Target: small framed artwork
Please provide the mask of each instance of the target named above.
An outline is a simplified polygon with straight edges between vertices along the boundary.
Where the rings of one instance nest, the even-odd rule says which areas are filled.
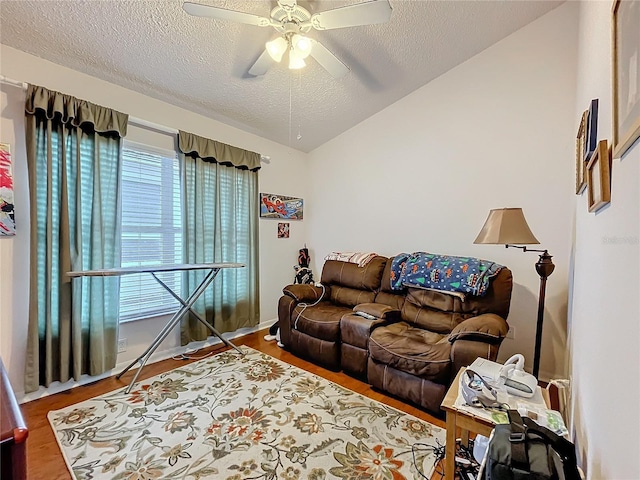
[[[294,220],[303,220],[303,199],[294,197],[264,193],[260,193],[260,217],[267,218]]]
[[[576,194],[582,194],[586,186],[586,177],[585,179],[586,163],[584,160],[584,156],[586,132],[586,128],[589,111],[584,111],[580,122],[576,139]]]
[[[640,27],[640,0],[614,0],[612,15],[612,54],[613,76],[612,80],[613,90],[613,158],[620,158],[640,136]]]
[[[0,143],[0,236],[14,236],[16,233],[14,210],[14,196],[11,153],[9,144]]]
[[[277,238],[289,238],[290,227],[290,223],[278,223]]]
[[[597,146],[598,139],[597,138],[598,112],[598,99],[593,99],[589,107],[586,125],[586,130],[584,150],[584,161],[589,162]]]
[[[610,152],[607,140],[603,140],[599,142],[595,152],[587,166],[588,199],[589,205],[589,212],[596,212],[604,206],[610,203],[611,195],[610,170]]]

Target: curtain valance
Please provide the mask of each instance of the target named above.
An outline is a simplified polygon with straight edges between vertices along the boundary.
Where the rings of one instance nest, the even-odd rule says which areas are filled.
[[[231,166],[241,169],[247,169],[253,171],[260,169],[260,154],[229,145],[220,142],[195,135],[187,132],[179,131],[179,149],[183,154],[191,156],[195,155],[203,160]]]
[[[48,120],[52,120],[58,114],[63,124],[69,124],[80,128],[89,123],[95,131],[101,133],[115,133],[120,137],[126,136],[128,119],[128,115],[99,105],[39,86],[29,85],[26,96],[25,112],[34,116],[38,110],[43,112]]]

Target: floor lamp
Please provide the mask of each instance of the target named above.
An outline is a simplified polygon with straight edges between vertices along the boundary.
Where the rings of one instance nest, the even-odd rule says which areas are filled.
[[[535,266],[540,278],[540,285],[537,320],[533,375],[538,377],[539,370],[546,286],[547,277],[553,272],[555,267],[547,250],[528,249],[525,245],[540,244],[529,228],[521,208],[505,208],[491,210],[480,232],[473,244],[504,244],[506,248],[512,247],[521,249],[525,252],[529,251],[541,253]]]

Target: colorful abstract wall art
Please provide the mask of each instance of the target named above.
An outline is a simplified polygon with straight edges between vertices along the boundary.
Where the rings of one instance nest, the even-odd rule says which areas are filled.
[[[299,198],[264,193],[260,193],[260,217],[265,218],[270,218],[296,220],[303,220],[303,199]]]
[[[0,143],[0,236],[10,236],[15,235],[14,201],[13,190],[12,165],[11,159],[10,146],[9,144]]]

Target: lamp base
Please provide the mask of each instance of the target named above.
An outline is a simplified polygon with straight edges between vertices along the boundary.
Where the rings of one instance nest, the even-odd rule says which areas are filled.
[[[555,266],[552,261],[552,256],[545,250],[539,257],[539,261],[535,264],[536,270],[539,275],[541,279],[546,278],[551,275],[555,268]]]
[[[545,250],[539,257],[539,261],[535,264],[536,270],[540,277],[540,285],[536,331],[536,337],[534,355],[533,375],[538,378],[539,372],[540,358],[543,326],[546,289],[546,283],[547,279],[555,269],[555,266],[552,261],[552,256]]]

